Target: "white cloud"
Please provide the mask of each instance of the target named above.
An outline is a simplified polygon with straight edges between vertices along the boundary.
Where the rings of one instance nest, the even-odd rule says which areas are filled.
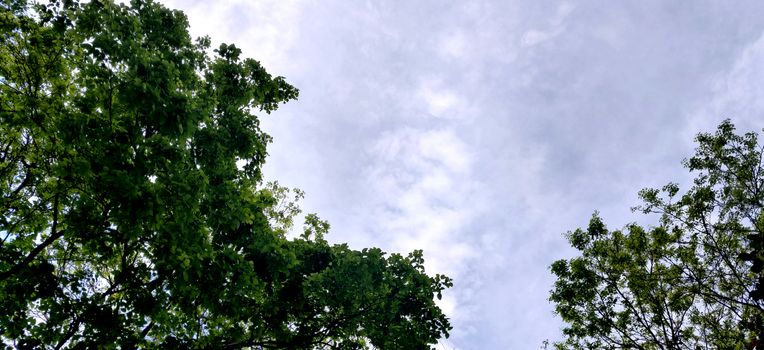
[[[422,79],[414,94],[416,98],[415,103],[423,105],[427,115],[431,117],[454,120],[459,119],[468,119],[470,111],[468,103],[454,91],[442,82],[436,79]]]
[[[561,32],[558,28],[554,28],[558,30],[546,31],[534,30],[530,30],[524,33],[522,37],[521,42],[522,46],[527,47],[534,46],[544,42],[556,36]]]
[[[572,4],[564,2],[557,7],[555,15],[550,19],[548,27],[544,30],[534,29],[529,30],[524,33],[521,39],[521,46],[526,47],[532,47],[538,45],[554,38],[561,34],[565,28],[565,20],[570,15],[574,8]]]
[[[433,130],[426,133],[419,138],[417,143],[421,156],[434,162],[442,164],[449,172],[457,174],[466,174],[470,169],[472,158],[465,143],[459,139],[453,131],[449,130]]]
[[[468,45],[467,38],[463,30],[457,30],[443,36],[439,39],[437,50],[441,56],[453,58],[461,58],[466,57]]]
[[[449,86],[440,79],[428,77],[419,79],[416,87],[413,92],[414,99],[410,102],[405,103],[413,108],[414,113],[420,115],[423,113],[429,117],[452,121],[469,121],[475,117],[476,109],[462,94],[462,92]],[[398,96],[401,102],[408,100],[411,95],[407,94],[399,93]]]
[[[703,101],[699,108],[690,113],[684,135],[689,142],[698,132],[711,132],[724,119],[730,118],[741,131],[760,131],[764,125],[762,121],[764,116],[764,31],[758,39],[743,48],[729,69],[718,76],[712,83],[711,98]]]
[[[235,44],[242,49],[246,57],[254,57],[263,63],[271,73],[283,75],[290,70],[294,70],[293,63],[289,58],[289,51],[299,35],[299,22],[303,7],[307,1],[301,0],[260,0],[256,1],[240,0],[206,1],[168,0],[160,1],[170,8],[178,8],[183,10],[189,18],[190,24],[190,31],[193,37],[198,37],[208,35],[212,38],[213,46],[223,42]]]
[[[375,200],[367,206],[369,223],[368,231],[379,231],[378,242],[392,251],[404,253],[417,249],[424,249],[427,272],[445,274],[455,279],[457,286],[444,294],[444,298],[438,303],[455,324],[460,326],[453,334],[463,336],[475,332],[470,324],[476,319],[474,293],[470,291],[481,284],[480,275],[470,272],[478,255],[484,257],[478,235],[469,234],[478,216],[485,211],[488,201],[485,197],[485,191],[474,175],[474,159],[476,155],[451,127],[400,127],[379,136],[369,149],[369,159],[374,160],[365,171],[366,185],[374,195]],[[457,348],[452,341],[442,341],[449,350]]]
[[[428,270],[449,275],[455,277],[463,273],[468,260],[476,255],[477,246],[472,237],[465,236],[464,232],[482,209],[478,198],[479,184],[475,182],[472,170],[473,155],[468,151],[468,146],[450,129],[417,129],[404,127],[382,135],[370,149],[371,159],[377,159],[366,169],[367,185],[379,196],[372,209],[375,219],[372,225],[387,233],[390,246],[396,251],[405,252],[424,248]]]

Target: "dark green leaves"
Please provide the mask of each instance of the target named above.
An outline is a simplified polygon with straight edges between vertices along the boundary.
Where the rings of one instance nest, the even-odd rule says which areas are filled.
[[[257,61],[245,58],[235,45],[222,45],[209,56],[210,39],[190,40],[186,16],[150,1],[134,0],[127,6],[99,0],[81,4],[67,0],[36,6],[17,0],[0,7],[0,283],[0,338],[5,345],[21,348],[291,348],[425,348],[449,332],[451,325],[433,300],[452,284],[448,277],[425,275],[421,252],[388,255],[377,249],[354,250],[325,241],[330,225],[313,214],[307,215],[302,237],[290,240],[286,238],[300,209],[296,204],[303,192],[263,183],[261,170],[271,138],[259,128],[258,112],[272,113],[280,104],[296,98],[299,92],[281,77],[272,77]]]

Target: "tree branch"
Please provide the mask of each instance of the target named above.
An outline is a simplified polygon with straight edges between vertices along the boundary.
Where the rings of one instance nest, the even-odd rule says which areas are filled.
[[[33,249],[22,261],[15,265],[10,269],[4,272],[0,273],[0,280],[4,280],[16,274],[30,263],[46,248],[62,236],[63,236],[64,230],[56,231],[58,222],[58,214],[59,196],[57,193],[54,198],[53,215],[53,219],[50,236],[44,241]]]

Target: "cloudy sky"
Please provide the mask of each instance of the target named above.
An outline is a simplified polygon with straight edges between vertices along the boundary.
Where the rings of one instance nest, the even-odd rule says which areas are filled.
[[[685,183],[692,177],[681,167],[681,160],[692,153],[694,134],[711,129],[728,117],[742,130],[762,130],[764,121],[764,1],[477,1],[245,0],[219,1],[165,0],[166,5],[186,11],[193,36],[210,35],[215,43],[235,43],[250,57],[260,60],[271,73],[283,76],[301,90],[300,99],[263,118],[264,129],[275,137],[266,169],[268,177],[308,192],[302,207],[332,222],[331,242],[347,242],[355,248],[378,246],[391,253],[424,249],[429,273],[446,273],[457,281],[441,303],[455,325],[451,338],[441,343],[443,349],[533,349],[560,337],[560,323],[547,299],[553,280],[548,267],[554,260],[572,256],[562,233],[585,225],[593,211],[598,210],[612,228],[632,222],[649,223],[654,219],[629,212],[638,203],[636,191],[674,181]]]

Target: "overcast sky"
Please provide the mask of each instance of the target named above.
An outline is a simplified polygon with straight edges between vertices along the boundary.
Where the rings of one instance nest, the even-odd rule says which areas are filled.
[[[424,249],[429,273],[446,273],[456,280],[441,304],[455,325],[450,339],[441,342],[444,349],[537,349],[544,339],[558,340],[561,324],[547,299],[553,280],[548,267],[554,260],[573,256],[562,233],[585,225],[597,209],[612,229],[632,222],[649,223],[654,219],[630,212],[641,188],[661,186],[670,181],[687,182],[691,175],[682,168],[680,160],[692,154],[694,134],[713,130],[720,121],[729,117],[742,131],[762,130],[764,119],[764,1],[469,1],[417,0],[395,1],[328,0],[314,1],[260,0],[210,1],[173,0],[164,3],[187,12],[193,36],[210,35],[215,43],[236,43],[247,56],[260,60],[271,73],[283,76],[300,90],[300,99],[263,118],[263,128],[274,137],[265,176],[308,193],[302,207],[332,222],[330,242],[348,242],[354,249],[377,245],[390,253]]]

